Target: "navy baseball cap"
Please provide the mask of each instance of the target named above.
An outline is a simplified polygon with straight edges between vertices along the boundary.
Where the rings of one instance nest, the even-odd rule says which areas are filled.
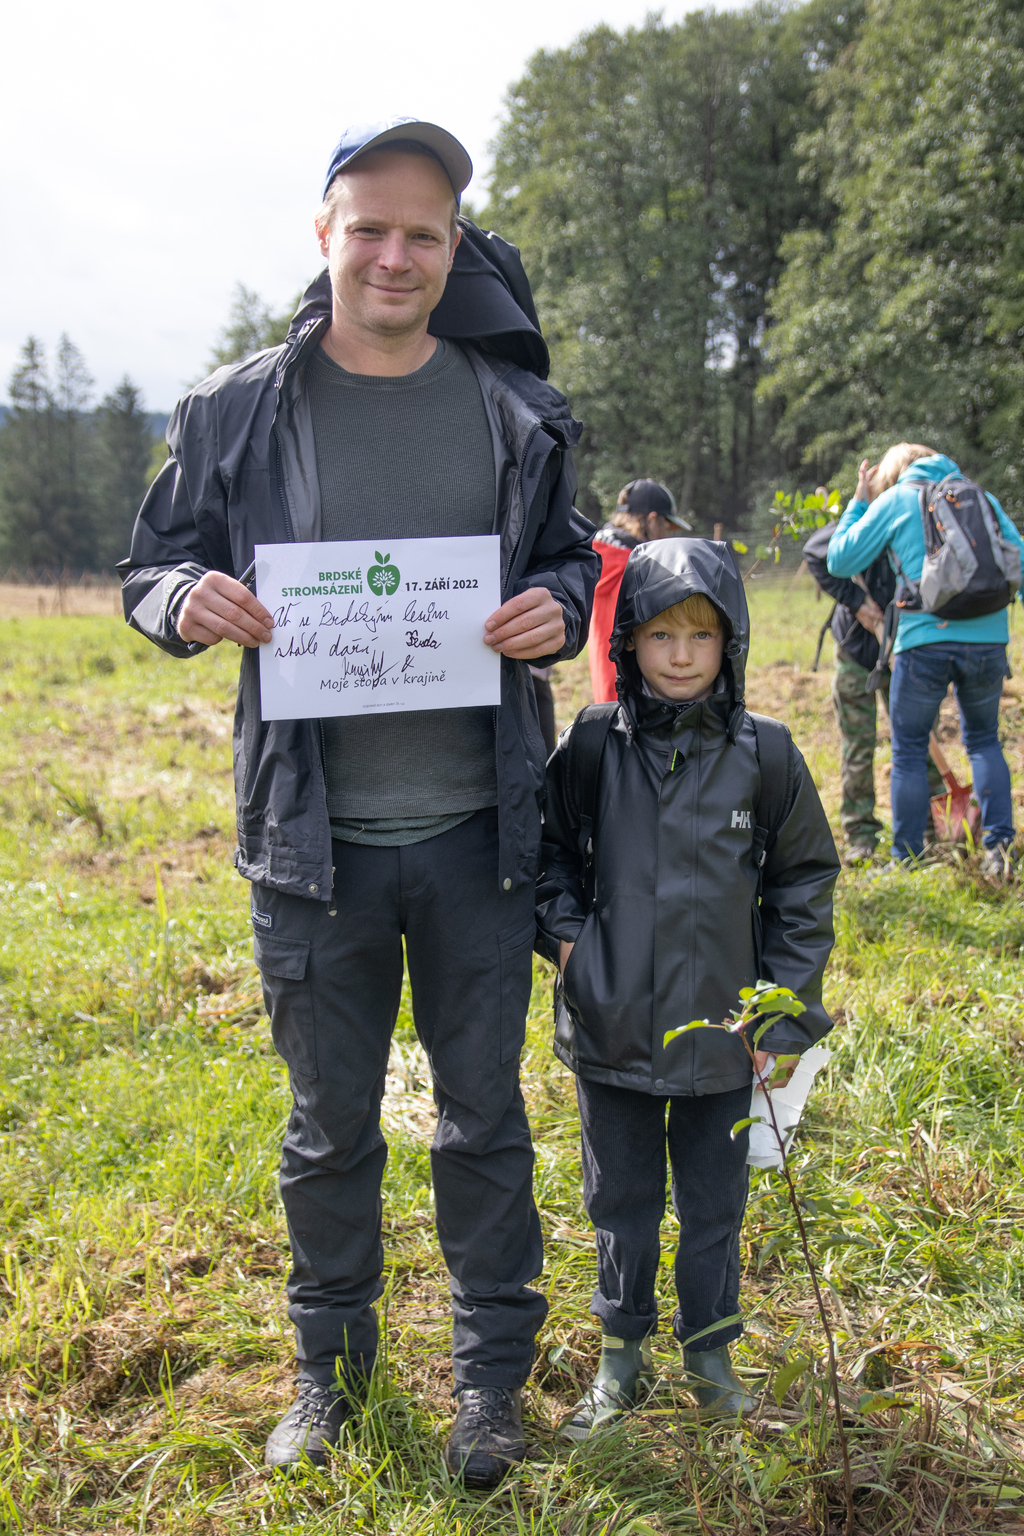
[[[678,512],[675,500],[666,486],[649,478],[642,478],[628,483],[620,493],[618,505],[630,511],[644,514],[655,513],[684,530],[691,531],[692,527]]]
[[[332,154],[324,185],[324,196],[336,174],[349,166],[362,155],[394,140],[412,140],[425,146],[439,161],[449,177],[458,203],[473,174],[472,160],[464,147],[451,133],[437,125],[409,117],[398,117],[380,122],[347,127]]]

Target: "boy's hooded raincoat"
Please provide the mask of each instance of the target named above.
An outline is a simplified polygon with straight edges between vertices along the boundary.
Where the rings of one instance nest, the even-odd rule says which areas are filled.
[[[760,779],[754,728],[744,708],[744,671],[750,631],[743,587],[727,545],[681,538],[647,542],[632,552],[623,578],[611,647],[618,666],[620,710],[605,744],[593,831],[595,904],[586,905],[576,817],[566,783],[571,727],[549,761],[543,874],[538,889],[539,948],[557,962],[559,940],[575,941],[556,1006],[556,1053],[566,1065],[588,1079],[660,1095],[700,1095],[737,1089],[752,1079],[749,1057],[740,1038],[719,1030],[693,1030],[664,1047],[664,1033],[698,1018],[721,1024],[738,1004],[738,991],[761,977],[792,988],[806,1005],[806,1013],[772,1027],[761,1045],[777,1053],[803,1050],[832,1028],[821,1001],[822,975],[833,944],[832,893],[839,868],[834,842],[812,779],[795,747],[796,799],[764,864],[760,906],[755,836]],[[633,629],[697,592],[709,597],[723,616],[728,640],[716,691],[705,701],[675,704],[645,695],[634,654],[623,649]]]

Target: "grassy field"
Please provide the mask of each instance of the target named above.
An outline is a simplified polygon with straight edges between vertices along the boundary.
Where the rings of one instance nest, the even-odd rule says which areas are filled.
[[[539,961],[523,1075],[538,1146],[536,1193],[547,1240],[543,1288],[552,1305],[528,1395],[529,1461],[494,1494],[468,1496],[449,1485],[439,1456],[450,1420],[448,1295],[433,1232],[427,1158],[433,1119],[427,1072],[407,1007],[398,1022],[384,1113],[391,1150],[385,1185],[387,1353],[365,1412],[329,1471],[280,1480],[261,1468],[263,1438],[291,1397],[290,1339],[282,1300],[288,1253],[276,1190],[277,1149],[288,1107],[285,1070],[272,1051],[252,959],[246,888],[234,873],[230,734],[237,652],[226,647],[187,663],[170,661],[110,617],[0,620],[0,1195],[4,1215],[0,1272],[0,1532],[371,1533],[375,1536],[582,1536],[839,1531],[843,1512],[835,1437],[822,1410],[821,1338],[788,1211],[775,1178],[755,1173],[744,1237],[746,1331],[737,1359],[765,1406],[744,1428],[695,1421],[671,1340],[660,1339],[661,1388],[651,1409],[595,1447],[571,1448],[554,1430],[596,1361],[599,1335],[588,1313],[595,1249],[581,1200],[572,1080],[549,1053],[551,971]],[[1019,888],[989,888],[969,866],[938,865],[909,876],[844,874],[827,996],[838,1023],[828,1081],[817,1095],[794,1157],[840,1346],[861,1531],[1024,1531],[1024,1096],[1024,913]],[[838,752],[828,707],[829,671],[808,671],[823,608],[808,584],[751,586],[754,633],[749,699],[789,721],[834,815]],[[588,698],[585,662],[559,669],[562,720]],[[1017,693],[1006,692],[1004,721],[1016,785],[1024,730]],[[816,1363],[776,1401],[778,1370],[800,1355]],[[664,1225],[663,1311],[669,1312],[673,1222]],[[877,1388],[897,1405],[860,1413],[858,1397]],[[887,747],[877,776],[885,806]]]

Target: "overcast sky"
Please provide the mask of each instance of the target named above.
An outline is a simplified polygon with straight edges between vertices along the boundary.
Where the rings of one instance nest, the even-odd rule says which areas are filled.
[[[80,347],[102,394],[126,372],[143,388],[148,409],[168,410],[187,382],[200,374],[239,279],[279,309],[321,265],[311,224],[330,150],[347,124],[406,114],[440,122],[464,141],[478,172],[468,194],[478,205],[486,198],[487,146],[496,129],[505,91],[537,49],[563,46],[600,21],[620,28],[642,23],[649,6],[638,0],[441,0],[439,4],[337,0],[171,0],[52,0],[7,11],[0,71],[0,399],[27,334],[36,334],[51,352],[62,330]],[[681,0],[663,11],[668,21],[697,6]]]

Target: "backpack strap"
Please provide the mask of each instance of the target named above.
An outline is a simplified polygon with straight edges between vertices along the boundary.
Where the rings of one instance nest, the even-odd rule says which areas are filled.
[[[748,713],[754,729],[761,779],[760,793],[755,808],[755,842],[760,844],[758,863],[759,870],[763,867],[776,842],[779,830],[791,812],[796,798],[796,758],[790,730],[783,722],[760,714]]]
[[[618,714],[619,706],[617,702],[588,705],[579,712],[574,722],[569,740],[569,760],[567,778],[570,802],[578,823],[578,850],[588,860],[592,855],[592,830],[596,812],[601,759],[608,733]]]
[[[817,672],[825,638],[831,626],[839,605],[838,600],[833,603],[831,611],[823,624],[819,633],[814,659],[811,668],[811,672]]]

